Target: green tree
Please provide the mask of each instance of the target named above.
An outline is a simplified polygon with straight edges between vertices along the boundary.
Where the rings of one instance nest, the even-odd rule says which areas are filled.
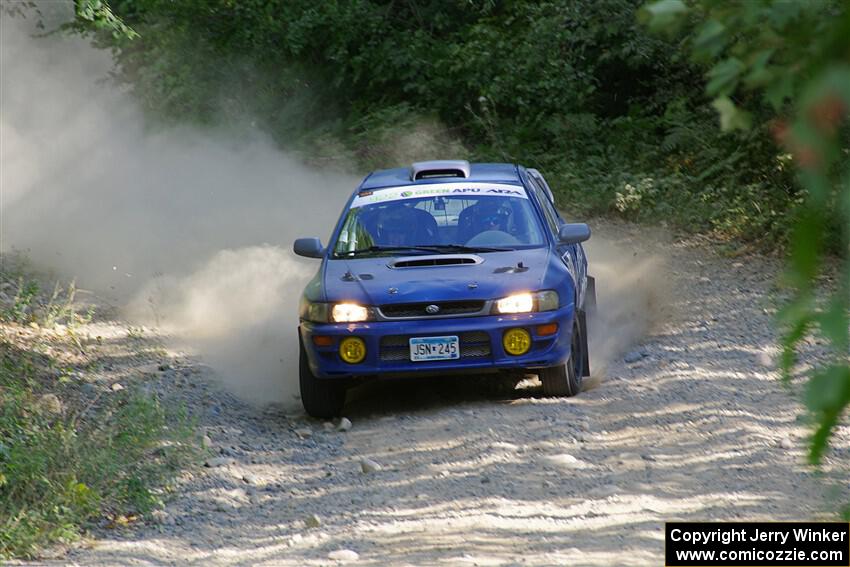
[[[847,118],[850,107],[850,6],[846,2],[811,0],[804,2],[757,0],[731,3],[719,0],[697,0],[688,5],[680,0],[662,0],[648,4],[643,12],[652,27],[669,31],[684,25],[688,29],[687,44],[696,59],[711,64],[706,74],[706,93],[712,97],[723,129],[753,129],[755,109],[771,109],[770,127],[778,145],[791,154],[804,194],[791,239],[786,279],[794,294],[778,317],[783,330],[781,367],[786,380],[790,379],[801,341],[811,332],[819,333],[831,344],[831,362],[810,373],[804,399],[816,422],[810,445],[810,461],[818,464],[828,447],[828,439],[850,403],[850,366],[848,362],[848,310],[850,306],[850,167],[846,158],[848,154]],[[834,289],[818,288],[818,277],[833,258],[830,251],[838,257],[839,277]],[[763,111],[757,119],[765,121]]]

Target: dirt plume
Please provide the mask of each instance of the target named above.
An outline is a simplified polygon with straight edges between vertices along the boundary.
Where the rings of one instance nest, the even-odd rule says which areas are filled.
[[[595,316],[589,322],[589,343],[592,368],[591,386],[598,383],[604,376],[608,366],[614,359],[628,350],[657,325],[671,317],[674,304],[671,300],[673,290],[670,284],[666,247],[671,238],[663,230],[642,228],[640,235],[632,233],[635,229],[615,222],[599,220],[591,223],[595,233],[585,246],[589,262],[589,274],[595,277],[598,308]]]
[[[184,346],[200,350],[207,362],[216,369],[234,393],[253,402],[279,401],[290,405],[295,404],[298,348],[295,331],[297,299],[301,289],[314,270],[315,266],[300,265],[292,259],[289,252],[277,246],[263,245],[216,252],[200,269],[183,276],[164,276],[152,279],[132,300],[127,311],[135,320],[153,322]]]
[[[230,388],[252,400],[293,401],[297,382],[293,379],[298,296],[301,288],[319,264],[294,257],[289,247],[296,236],[326,236],[340,207],[358,181],[355,177],[312,170],[279,150],[259,130],[245,136],[186,127],[152,130],[132,96],[106,81],[113,65],[110,53],[93,49],[86,40],[59,34],[36,38],[33,20],[0,15],[2,26],[2,150],[2,221],[0,247],[5,253],[14,248],[25,251],[36,265],[51,269],[128,307],[127,314],[137,323],[162,325],[181,344],[191,347],[212,362]]]

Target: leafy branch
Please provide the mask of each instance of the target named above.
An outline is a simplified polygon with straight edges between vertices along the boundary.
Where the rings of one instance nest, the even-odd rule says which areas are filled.
[[[115,40],[124,39],[131,40],[140,36],[133,28],[125,24],[123,20],[114,14],[108,3],[102,0],[74,0],[76,22],[80,31],[87,29],[110,33]]]
[[[786,382],[791,378],[802,342],[810,332],[817,332],[830,343],[830,361],[809,373],[804,400],[816,423],[808,451],[811,463],[819,464],[828,448],[832,432],[850,404],[850,379],[848,317],[850,306],[850,168],[845,165],[848,148],[847,123],[850,95],[850,11],[846,3],[821,0],[805,2],[726,2],[718,0],[697,0],[687,5],[680,0],[660,0],[646,5],[640,14],[651,28],[674,34],[686,28],[692,57],[708,66],[705,89],[718,113],[723,130],[755,128],[754,116],[770,116],[769,123],[779,150],[791,154],[804,195],[793,230],[785,279],[793,294],[777,318],[782,331],[781,371]],[[830,237],[828,220],[838,218],[840,246],[836,247],[840,272],[837,285],[830,290],[817,284],[831,258],[825,245]]]

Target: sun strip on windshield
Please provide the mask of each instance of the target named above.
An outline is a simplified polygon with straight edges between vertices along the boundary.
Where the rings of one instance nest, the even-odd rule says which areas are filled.
[[[440,183],[417,186],[403,186],[361,191],[354,199],[350,208],[355,208],[377,203],[381,203],[426,197],[443,196],[467,196],[471,197],[492,196],[499,196],[529,199],[523,187],[512,185],[488,183]]]

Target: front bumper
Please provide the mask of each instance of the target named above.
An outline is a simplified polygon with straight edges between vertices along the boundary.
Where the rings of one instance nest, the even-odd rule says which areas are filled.
[[[572,326],[575,312],[571,304],[554,311],[511,315],[492,315],[488,316],[370,322],[322,324],[302,321],[299,330],[311,370],[316,377],[325,378],[363,376],[388,376],[448,374],[470,372],[533,369],[554,366],[565,362],[570,356]],[[457,335],[461,338],[461,358],[453,360],[411,362],[405,352],[407,338],[436,336]],[[532,337],[532,345],[528,352],[517,357],[504,352],[502,340],[505,331],[518,327],[526,329]],[[357,336],[366,343],[366,357],[360,364],[345,363],[338,354],[339,342],[347,336]],[[558,331],[552,335],[540,336],[537,332],[537,326],[558,323]],[[312,340],[317,335],[331,337],[331,345],[318,347]],[[468,346],[464,349],[464,340],[469,338]]]

